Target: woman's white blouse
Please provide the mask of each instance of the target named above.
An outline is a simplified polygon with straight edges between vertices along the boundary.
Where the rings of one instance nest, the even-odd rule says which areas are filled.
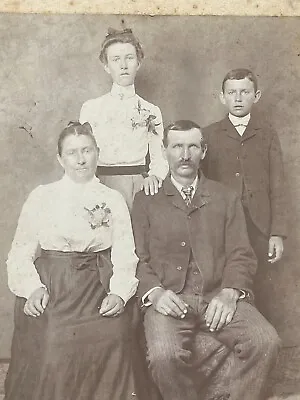
[[[122,87],[114,83],[110,92],[98,98],[86,101],[83,105],[80,114],[80,123],[89,122],[91,126],[97,142],[100,151],[98,164],[102,166],[125,166],[144,165],[147,152],[149,151],[150,156],[149,175],[154,175],[164,179],[168,171],[168,166],[167,162],[164,158],[162,148],[163,124],[160,109],[156,106],[148,102],[136,94],[133,85],[128,87]]]
[[[113,266],[113,275],[110,281],[110,292],[119,295],[126,303],[136,292],[138,281],[135,276],[137,263],[130,217],[125,201],[120,193],[101,184],[96,177],[88,183],[83,184],[75,183],[65,175],[61,180],[47,185],[39,186],[31,192],[23,207],[20,215],[16,232],[7,261],[9,289],[18,296],[28,298],[35,290],[43,285],[34,265],[40,248],[48,250],[85,252],[90,251],[94,252],[106,249],[111,247],[111,258]]]

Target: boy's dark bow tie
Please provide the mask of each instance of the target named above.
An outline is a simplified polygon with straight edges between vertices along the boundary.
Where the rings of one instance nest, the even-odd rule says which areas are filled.
[[[194,188],[193,186],[189,186],[187,187],[183,187],[181,190],[182,192],[185,196],[184,200],[187,206],[190,206],[192,201],[192,195]]]
[[[241,127],[239,126],[243,127],[247,127],[247,124],[237,124],[233,126],[236,127]]]

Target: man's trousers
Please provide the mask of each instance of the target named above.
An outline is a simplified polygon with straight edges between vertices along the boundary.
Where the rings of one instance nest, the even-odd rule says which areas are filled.
[[[230,366],[228,387],[225,391],[231,400],[259,400],[263,399],[265,384],[268,374],[276,360],[280,345],[280,341],[275,330],[253,306],[242,300],[238,302],[237,309],[232,321],[217,332],[211,333],[206,326],[204,316],[208,305],[201,296],[189,295],[181,295],[182,299],[189,305],[187,316],[183,319],[178,319],[160,314],[151,305],[147,310],[144,317],[144,322],[150,372],[154,381],[159,389],[163,400],[199,400],[199,385],[201,385],[201,376],[197,364],[197,358],[202,359],[202,354],[192,354],[193,344],[198,340],[197,335],[205,337],[204,332],[212,336],[231,350],[228,355],[233,355],[233,362]]]

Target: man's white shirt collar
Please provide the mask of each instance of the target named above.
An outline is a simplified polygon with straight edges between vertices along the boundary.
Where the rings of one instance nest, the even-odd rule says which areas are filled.
[[[176,188],[184,199],[184,195],[182,191],[183,188],[187,186],[184,186],[175,180],[175,179],[171,174],[171,181]],[[198,180],[198,176],[196,176],[195,180],[193,182],[190,186],[192,186],[194,190],[193,189],[192,197],[193,197],[197,188]]]

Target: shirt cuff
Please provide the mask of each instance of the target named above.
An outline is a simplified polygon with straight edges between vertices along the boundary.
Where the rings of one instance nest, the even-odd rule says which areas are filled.
[[[110,287],[108,294],[113,294],[117,295],[124,301],[124,305],[126,305],[129,300],[135,295],[137,289],[138,283],[138,281],[135,277],[134,280],[132,280],[131,284],[126,287],[123,286],[125,285],[119,285],[118,283],[114,282]]]
[[[46,289],[48,291],[47,286],[40,282],[34,282],[34,281],[24,287],[20,288],[19,285],[14,286],[13,284],[9,284],[10,291],[15,295],[18,297],[20,297],[24,298],[28,300],[29,298],[37,289],[42,288]]]
[[[152,303],[148,298],[149,295],[155,290],[162,287],[159,286],[158,287],[154,287],[146,292],[143,296],[142,299],[142,306],[144,307],[148,307],[152,305]]]
[[[36,287],[33,289],[27,290],[26,293],[25,292],[23,296],[19,296],[22,297],[23,297],[28,300],[31,295],[37,290],[41,288],[46,289],[48,291],[47,287],[43,284],[40,284],[40,285]]]
[[[148,176],[153,175],[157,176],[156,177],[161,179],[164,180],[167,175],[169,171],[169,168],[167,163],[166,165],[161,168],[159,168],[155,166],[152,167],[151,164],[148,172]]]
[[[240,292],[240,294],[238,298],[238,300],[241,300],[246,298],[250,296],[248,292],[242,289],[240,289],[232,287],[231,288],[227,287],[227,288],[236,290]]]

